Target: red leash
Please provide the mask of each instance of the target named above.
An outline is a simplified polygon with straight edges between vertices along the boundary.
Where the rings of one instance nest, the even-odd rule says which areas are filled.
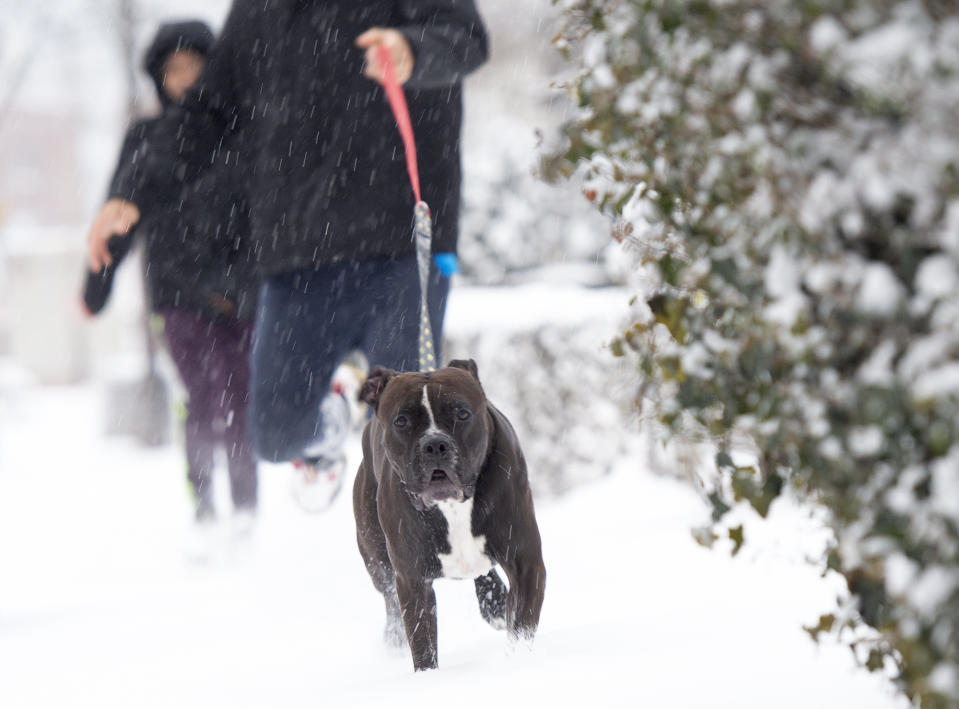
[[[416,249],[421,293],[418,354],[420,371],[427,372],[436,370],[436,359],[428,308],[427,296],[430,270],[432,231],[431,217],[428,205],[421,198],[415,143],[410,115],[403,90],[397,81],[394,67],[388,49],[380,45],[379,56],[384,75],[383,86],[404,144],[408,173],[416,201],[414,212],[414,240]]]
[[[379,48],[379,57],[384,76],[383,87],[386,94],[404,144],[408,173],[417,204],[422,201],[420,191],[416,149],[409,111],[403,90],[397,81],[394,67],[388,49],[382,44]]]

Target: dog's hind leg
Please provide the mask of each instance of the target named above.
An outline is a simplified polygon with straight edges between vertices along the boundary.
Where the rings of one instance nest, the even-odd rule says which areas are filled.
[[[506,568],[510,589],[507,595],[507,630],[511,639],[531,641],[537,629],[545,591],[546,573],[542,558],[537,554],[530,554],[523,558],[513,558]]]
[[[474,583],[480,612],[484,620],[496,630],[505,630],[506,624],[507,588],[494,569],[485,575],[474,578]]]
[[[395,584],[384,593],[386,609],[386,625],[384,631],[384,640],[389,647],[396,648],[404,648],[407,644],[407,636],[396,590]]]

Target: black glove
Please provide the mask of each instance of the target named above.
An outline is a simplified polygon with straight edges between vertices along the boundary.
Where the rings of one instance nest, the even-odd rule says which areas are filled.
[[[99,272],[94,272],[88,268],[85,280],[83,298],[86,306],[92,314],[97,314],[103,309],[110,295],[116,270],[122,260],[129,251],[132,244],[132,237],[128,236],[112,236],[107,243],[107,247],[112,259],[112,265],[106,266]]]

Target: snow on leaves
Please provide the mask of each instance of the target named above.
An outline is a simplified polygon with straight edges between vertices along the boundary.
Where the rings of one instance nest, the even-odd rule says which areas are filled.
[[[589,201],[616,221],[614,236],[636,254],[647,312],[615,343],[614,352],[637,359],[646,411],[670,430],[710,436],[719,450],[712,494],[719,518],[736,499],[745,500],[762,513],[787,490],[829,509],[836,540],[827,564],[844,575],[857,602],[809,631],[841,634],[871,670],[896,665],[904,692],[933,707],[959,702],[959,516],[956,505],[942,502],[959,487],[959,155],[959,5],[928,0],[794,3],[787,0],[563,0],[566,25],[557,46],[581,67],[567,87],[581,112],[565,126],[566,148],[544,159],[546,173],[579,179]],[[737,437],[755,444],[754,466],[731,465],[729,454]],[[849,637],[859,620],[880,632]],[[916,580],[903,588],[903,568]],[[743,532],[731,529],[738,550]]]

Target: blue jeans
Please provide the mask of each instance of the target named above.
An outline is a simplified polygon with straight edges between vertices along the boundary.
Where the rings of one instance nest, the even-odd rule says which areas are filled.
[[[251,415],[254,449],[260,458],[276,463],[301,458],[304,450],[316,443],[320,424],[319,403],[329,391],[333,372],[348,354],[356,349],[364,353],[372,367],[382,366],[401,371],[418,370],[419,283],[415,255],[400,259],[352,262],[282,274],[268,279],[261,285],[252,353]],[[437,353],[441,344],[443,322],[450,283],[432,264],[428,300]]]

